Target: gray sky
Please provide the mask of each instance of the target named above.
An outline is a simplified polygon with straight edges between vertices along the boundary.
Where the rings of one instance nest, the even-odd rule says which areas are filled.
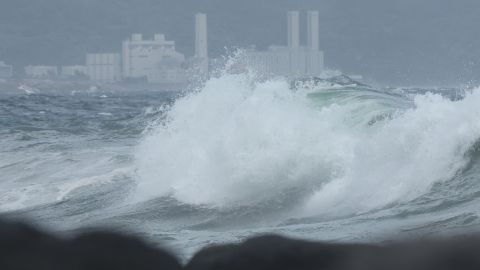
[[[190,57],[194,50],[194,14],[198,12],[208,13],[210,56],[216,57],[222,54],[225,46],[256,44],[258,49],[266,49],[269,44],[286,45],[286,11],[299,9],[301,16],[301,39],[305,44],[306,12],[309,8],[320,12],[320,48],[325,51],[325,66],[347,74],[361,74],[369,81],[383,85],[404,86],[422,85],[430,86],[480,84],[480,32],[477,27],[480,23],[480,1],[476,0],[303,0],[247,0],[243,1],[217,0],[91,0],[74,1],[54,0],[0,0],[0,59],[15,65],[16,69],[28,64],[62,65],[67,64],[84,64],[86,52],[111,52],[120,51],[122,41],[136,31],[147,36],[156,33],[165,33],[168,38],[176,41],[178,51]]]

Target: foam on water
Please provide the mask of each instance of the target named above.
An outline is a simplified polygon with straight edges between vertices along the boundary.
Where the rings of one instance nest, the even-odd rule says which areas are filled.
[[[0,164],[3,173],[0,188],[0,213],[41,206],[55,203],[69,197],[72,192],[81,188],[89,188],[93,190],[98,186],[108,184],[115,179],[125,175],[134,174],[125,168],[118,168],[114,158],[116,154],[125,151],[125,147],[108,148],[100,147],[93,149],[76,149],[76,151],[65,151],[62,147],[57,145],[58,151],[47,149],[39,152],[35,149],[23,149],[2,154]]]
[[[168,113],[167,122],[162,122],[158,128],[144,139],[137,152],[138,175],[141,180],[138,187],[137,199],[147,199],[159,196],[171,195],[183,202],[195,204],[210,204],[220,206],[235,204],[253,204],[258,201],[275,195],[289,188],[313,186],[319,179],[310,177],[328,171],[342,170],[343,155],[348,155],[343,149],[355,139],[340,130],[346,129],[341,120],[341,114],[333,113],[341,107],[319,111],[310,104],[304,93],[292,92],[285,80],[252,83],[245,75],[226,75],[220,78],[210,80],[202,91],[178,100]],[[335,143],[325,143],[334,139]],[[338,155],[328,155],[328,153],[338,153]],[[321,161],[312,160],[320,157]]]
[[[387,122],[375,133],[371,136],[363,136],[355,145],[353,151],[354,157],[348,165],[344,175],[324,185],[320,191],[316,192],[307,204],[305,211],[307,215],[322,213],[337,213],[346,214],[362,212],[386,206],[391,203],[411,200],[429,191],[435,182],[452,180],[457,173],[468,164],[469,158],[466,154],[480,137],[480,109],[477,105],[480,101],[480,91],[476,90],[471,94],[467,94],[464,100],[453,102],[438,95],[428,94],[415,97],[415,108],[397,113],[393,119]]]
[[[480,107],[476,106],[480,101],[480,91],[475,91],[463,100],[454,102],[432,94],[416,96],[412,109],[404,109],[409,100],[362,90],[331,89],[312,87],[292,91],[284,78],[255,82],[246,74],[227,74],[209,80],[201,91],[190,94],[178,100],[166,114],[166,118],[153,124],[136,150],[138,184],[135,200],[142,201],[168,195],[186,204],[226,207],[238,205],[253,205],[261,201],[271,199],[290,190],[301,190],[303,198],[302,216],[325,214],[332,215],[345,215],[377,209],[393,203],[413,199],[429,191],[435,182],[451,180],[468,162],[466,153],[480,136]],[[381,121],[371,122],[377,115],[386,116]],[[329,92],[329,100],[322,100],[322,92]]]
[[[426,90],[413,89],[383,90],[353,84],[341,74],[317,85],[309,81],[296,84],[281,78],[259,81],[249,74],[227,74],[210,80],[197,92],[186,94],[148,91],[77,93],[73,96],[52,94],[19,94],[1,96],[0,155],[0,213],[4,218],[25,219],[67,235],[76,233],[78,228],[103,227],[138,232],[155,242],[172,244],[186,259],[199,248],[215,243],[239,241],[256,234],[274,233],[313,240],[377,242],[417,234],[477,231],[480,221],[480,187],[478,183],[480,172],[480,135],[480,89],[463,97],[458,89],[447,90],[440,95],[425,94]],[[104,94],[110,98],[98,98]]]

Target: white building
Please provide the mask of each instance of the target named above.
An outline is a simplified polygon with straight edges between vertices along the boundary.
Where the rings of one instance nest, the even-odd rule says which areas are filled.
[[[87,70],[86,66],[80,66],[76,65],[74,66],[63,66],[62,69],[62,76],[75,76],[77,72],[78,73],[82,73],[86,75],[87,74]]]
[[[31,65],[25,67],[25,72],[28,77],[33,78],[44,78],[48,77],[57,76],[58,74],[58,68],[55,66],[31,66]]]
[[[323,52],[319,51],[318,16],[318,11],[308,11],[307,16],[307,46],[300,46],[299,37],[299,11],[290,11],[288,14],[288,46],[270,46],[268,50],[259,52],[253,48],[247,52],[247,63],[256,67],[263,73],[279,76],[319,76],[323,71]]]
[[[13,67],[11,65],[7,65],[2,61],[0,61],[0,78],[5,78],[14,76],[13,75]]]
[[[147,77],[149,83],[172,83],[183,82],[185,78],[185,71],[180,67],[185,60],[184,55],[175,51],[175,41],[165,41],[165,36],[161,34],[155,34],[153,40],[143,40],[141,34],[133,34],[131,39],[123,41],[122,48],[122,57],[123,61],[122,68],[124,78],[132,78]]]
[[[86,73],[92,81],[109,82],[116,82],[121,80],[121,55],[118,53],[106,53],[102,54],[87,54],[86,59]]]
[[[198,13],[195,17],[195,56],[190,58],[189,61],[191,71],[193,71],[193,75],[204,77],[208,76],[208,71],[209,73],[208,66],[208,54],[207,31],[207,18],[206,14]]]

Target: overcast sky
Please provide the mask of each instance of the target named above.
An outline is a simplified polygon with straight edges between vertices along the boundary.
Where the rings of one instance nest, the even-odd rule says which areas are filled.
[[[121,42],[135,32],[151,35],[164,32],[168,38],[176,41],[178,51],[190,57],[194,50],[194,14],[198,12],[207,13],[209,30],[209,52],[211,57],[217,57],[223,53],[225,47],[256,44],[258,49],[266,49],[269,44],[286,45],[286,11],[299,9],[301,16],[301,41],[305,44],[306,11],[310,9],[320,11],[320,45],[325,54],[325,64],[328,68],[341,70],[345,74],[362,74],[367,81],[383,85],[404,86],[422,85],[429,86],[479,84],[480,64],[480,15],[480,0],[321,0],[246,0],[242,1],[220,0],[59,0],[0,0],[0,59],[15,65],[17,70],[23,65],[32,64],[60,65],[69,64],[85,64],[85,52],[120,52]]]

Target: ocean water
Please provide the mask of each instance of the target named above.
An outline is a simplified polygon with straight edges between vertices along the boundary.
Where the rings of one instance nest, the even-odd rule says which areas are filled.
[[[89,228],[108,228],[131,233],[170,249],[185,260],[198,250],[208,245],[235,242],[260,234],[275,233],[297,238],[326,241],[375,243],[419,237],[478,233],[480,222],[480,142],[480,89],[384,89],[346,83],[335,77],[314,84],[307,81],[292,87],[291,80],[283,78],[256,80],[252,73],[227,74],[211,79],[199,88],[182,91],[126,91],[108,92],[97,90],[78,92],[66,89],[65,93],[28,93],[0,94],[0,217],[27,221],[59,235],[70,236]]]

